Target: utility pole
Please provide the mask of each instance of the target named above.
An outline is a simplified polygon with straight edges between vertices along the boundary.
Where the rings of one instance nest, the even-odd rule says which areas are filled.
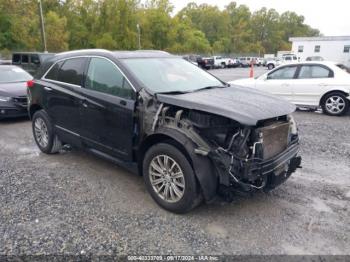
[[[43,16],[42,5],[41,0],[38,0],[39,10],[40,20],[41,30],[42,46],[44,48],[44,52],[47,52],[46,40],[44,24],[44,20]]]
[[[140,29],[140,25],[138,24],[135,26],[137,27],[138,35],[138,49],[141,50],[141,38]]]

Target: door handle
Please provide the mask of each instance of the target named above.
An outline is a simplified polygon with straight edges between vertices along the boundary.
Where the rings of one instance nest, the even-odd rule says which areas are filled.
[[[51,90],[52,92],[52,88],[50,88],[46,86],[44,88],[45,90],[50,92]]]
[[[281,85],[286,87],[290,85],[287,83],[284,83]]]
[[[120,104],[123,106],[126,106],[127,104],[128,103],[124,100],[120,100]]]
[[[81,103],[81,105],[85,108],[89,107],[88,106],[88,104],[86,100],[82,100]]]
[[[327,86],[327,84],[325,83],[320,83],[319,86]]]

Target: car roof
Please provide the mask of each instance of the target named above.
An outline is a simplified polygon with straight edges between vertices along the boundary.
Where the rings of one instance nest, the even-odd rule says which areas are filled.
[[[38,78],[42,77],[53,64],[60,60],[62,60],[76,57],[93,56],[102,56],[106,57],[110,59],[114,59],[118,60],[118,59],[141,58],[181,58],[180,56],[176,56],[164,51],[154,50],[148,50],[126,51],[111,51],[103,49],[84,49],[82,50],[77,50],[58,53],[49,58],[44,60],[44,62],[37,72],[35,77]]]
[[[125,51],[111,51],[103,49],[86,49],[82,50],[77,50],[59,53],[54,56],[56,58],[62,58],[74,56],[95,55],[111,55],[118,59],[135,58],[160,58],[173,57],[177,57],[167,52],[158,50],[147,50]]]
[[[336,62],[330,61],[305,61],[301,62],[297,62],[285,64],[280,65],[283,66],[299,65],[313,65],[317,64],[329,66],[333,66],[336,65]]]
[[[17,54],[31,54],[46,55],[53,55],[56,53],[41,52],[13,52],[12,55]]]

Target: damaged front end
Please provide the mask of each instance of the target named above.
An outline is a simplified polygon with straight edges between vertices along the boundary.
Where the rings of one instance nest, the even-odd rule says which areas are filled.
[[[201,186],[203,178],[202,172],[207,172],[206,176],[214,176],[216,194],[220,194],[227,200],[231,200],[235,192],[251,192],[259,190],[269,191],[285,181],[301,165],[301,157],[297,156],[299,149],[298,136],[294,121],[291,116],[287,115],[257,122],[256,126],[246,126],[229,118],[197,110],[188,109],[162,103],[158,103],[151,106],[147,111],[151,110],[152,114],[147,115],[149,121],[151,116],[153,121],[144,122],[144,131],[150,135],[156,133],[160,130],[172,130],[186,137],[193,144],[192,151],[188,153],[200,159],[209,160],[212,167],[210,172],[200,163],[193,167]],[[208,201],[209,196],[204,198]]]

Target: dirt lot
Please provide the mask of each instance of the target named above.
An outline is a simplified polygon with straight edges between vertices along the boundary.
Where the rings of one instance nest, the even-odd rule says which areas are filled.
[[[302,146],[303,168],[296,173],[284,184],[269,194],[260,193],[248,198],[237,197],[233,203],[225,203],[218,201],[209,205],[203,205],[186,215],[174,215],[159,208],[145,190],[142,178],[132,174],[117,166],[78,150],[48,156],[40,153],[33,141],[30,122],[25,119],[0,122],[0,254],[178,254],[340,254],[350,254],[350,115],[343,117],[329,117],[319,113],[297,112],[294,115],[299,125]],[[230,77],[229,71],[215,70],[213,73]]]

